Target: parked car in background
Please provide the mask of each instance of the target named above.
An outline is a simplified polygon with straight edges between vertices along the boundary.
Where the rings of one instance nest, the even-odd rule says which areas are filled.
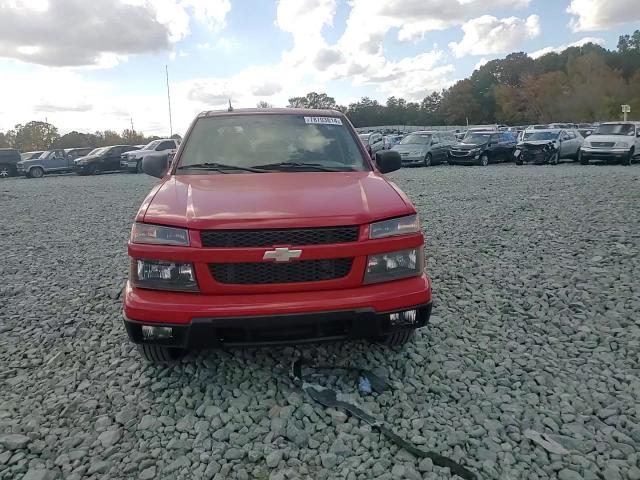
[[[384,143],[382,134],[377,132],[371,132],[373,133],[359,134],[359,136],[371,158],[374,158],[375,154],[379,151],[384,150]]]
[[[17,172],[17,165],[21,159],[20,153],[18,150],[9,148],[0,148],[0,178],[4,178],[16,176]]]
[[[586,138],[591,135],[595,129],[595,127],[590,127],[586,128],[580,127],[577,129],[583,138]]]
[[[429,166],[443,163],[447,160],[449,149],[456,143],[454,132],[438,131],[419,131],[410,134],[403,138],[398,145],[396,145],[391,149],[400,153],[403,166]]]
[[[73,157],[72,159],[64,149],[54,149],[43,152],[39,157],[28,160],[21,160],[18,164],[18,173],[24,175],[28,178],[40,178],[49,173],[63,173],[73,171],[74,167]]]
[[[37,158],[44,152],[42,151],[30,151],[28,152],[24,152],[20,154],[21,160],[30,160],[36,158]]]
[[[144,172],[161,179],[141,204],[127,245],[132,267],[123,294],[124,324],[129,337],[148,361],[162,363],[178,360],[189,349],[247,345],[296,344],[319,340],[366,339],[398,348],[411,340],[416,329],[427,325],[431,310],[431,285],[425,270],[423,230],[412,203],[384,174],[401,168],[400,155],[395,151],[378,151],[374,164],[344,114],[329,110],[295,109],[239,110],[201,113],[193,123],[170,169],[154,156],[143,158]]]
[[[550,129],[546,130],[528,130],[524,132],[523,140],[519,142],[514,153],[516,165],[521,165],[527,163],[543,164],[548,163],[553,165],[558,164],[560,159],[565,158],[577,159],[584,140],[576,129]]]
[[[580,151],[579,161],[583,164],[588,164],[591,160],[595,160],[609,162],[616,162],[625,165],[631,165],[636,155],[640,154],[640,122],[609,122],[605,123],[601,123],[592,134],[585,141],[583,146]]]
[[[549,129],[549,125],[547,124],[534,124],[536,125],[531,125],[526,128],[526,130],[531,130],[529,129],[538,130],[545,130]]]
[[[69,148],[65,149],[65,153],[72,161],[76,159],[87,155],[92,151],[95,149],[91,147],[83,147],[81,148]]]
[[[97,174],[101,172],[121,170],[121,155],[136,148],[135,146],[127,145],[117,145],[113,146],[107,146],[93,150],[89,155],[76,159],[74,163],[74,171],[80,175],[90,175]]]
[[[461,142],[454,145],[450,149],[448,162],[451,164],[458,164],[486,166],[490,163],[512,161],[516,144],[516,140],[514,136],[508,132],[472,132],[467,134]]]
[[[385,149],[390,149],[394,146],[400,143],[400,142],[404,137],[404,135],[387,135],[385,136],[384,137]]]
[[[552,123],[548,125],[548,129],[577,129],[577,125],[573,123]]]
[[[120,163],[122,168],[127,171],[141,173],[142,160],[145,155],[156,152],[160,152],[172,150],[177,150],[179,143],[176,139],[159,139],[153,141],[142,147],[122,154]]]

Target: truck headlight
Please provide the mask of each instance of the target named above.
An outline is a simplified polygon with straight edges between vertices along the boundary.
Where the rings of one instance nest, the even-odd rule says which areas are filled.
[[[189,263],[181,263],[158,260],[137,259],[132,261],[132,269],[131,276],[132,282],[136,287],[143,288],[165,290],[190,291],[197,291],[199,290],[195,275],[195,271],[193,265]]]
[[[368,284],[384,282],[417,276],[422,274],[424,267],[424,251],[422,247],[413,248],[411,249],[368,256],[367,265],[363,283]]]
[[[414,233],[420,231],[420,225],[419,218],[417,214],[401,217],[370,224],[370,232],[369,239],[375,239],[407,234]]]
[[[631,146],[631,145],[625,142],[617,142],[614,144],[614,148],[630,148]]]
[[[180,228],[169,227],[135,222],[132,228],[131,237],[131,243],[170,245],[189,246],[189,241],[188,230]]]

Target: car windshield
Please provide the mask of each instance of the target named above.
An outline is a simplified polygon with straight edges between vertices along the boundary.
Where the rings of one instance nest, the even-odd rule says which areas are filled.
[[[462,143],[475,144],[483,144],[488,142],[492,133],[472,133],[465,136]]]
[[[601,124],[593,133],[593,135],[612,135],[633,136],[635,133],[634,124]]]
[[[524,140],[554,140],[558,138],[560,132],[543,131],[536,132],[525,132],[524,136]]]
[[[238,171],[243,168],[250,168],[268,166],[269,170],[304,171],[306,166],[315,170],[327,169],[344,170],[370,170],[370,166],[362,154],[354,138],[340,118],[327,116],[311,117],[300,115],[272,115],[224,115],[198,119],[186,142],[185,149],[181,155],[178,167],[183,172],[190,173],[196,169],[211,164],[228,166]]]
[[[91,151],[87,156],[94,155],[98,155],[103,153],[110,147],[100,147]]]
[[[430,144],[431,140],[431,134],[410,134],[399,142],[402,145],[426,145]]]
[[[154,150],[161,142],[161,140],[154,140],[149,143],[142,148],[144,150]]]

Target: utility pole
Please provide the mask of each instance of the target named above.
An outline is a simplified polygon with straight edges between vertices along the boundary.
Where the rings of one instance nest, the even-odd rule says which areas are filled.
[[[132,135],[135,131],[132,117],[130,117],[131,127]]]
[[[172,125],[171,103],[170,96],[169,78],[168,71],[168,67],[169,66],[165,65],[166,81],[167,88],[168,106],[169,117],[170,133],[170,138],[173,134]]]

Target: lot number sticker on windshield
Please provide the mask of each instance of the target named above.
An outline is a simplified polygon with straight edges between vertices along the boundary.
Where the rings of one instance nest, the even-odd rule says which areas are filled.
[[[342,125],[342,122],[340,118],[332,117],[309,117],[305,116],[304,119],[306,124],[321,124],[338,125]]]

